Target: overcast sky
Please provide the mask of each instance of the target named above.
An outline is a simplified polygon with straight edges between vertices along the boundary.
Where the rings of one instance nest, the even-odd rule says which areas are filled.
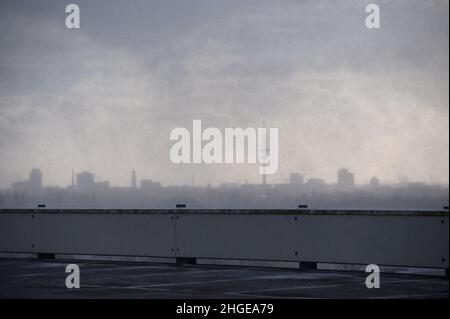
[[[374,175],[387,182],[395,182],[404,174],[412,181],[449,183],[449,28],[448,1],[416,0],[373,1],[381,6],[381,29],[365,28],[365,7],[370,1],[357,0],[327,1],[224,1],[118,1],[72,1],[81,7],[81,28],[69,30],[65,26],[65,1],[0,1],[0,188],[9,187],[11,182],[26,178],[33,167],[41,168],[45,185],[68,185],[72,171],[93,170],[99,180],[107,180],[116,185],[129,185],[132,169],[136,169],[137,177],[157,180],[165,184],[190,184],[193,177],[196,184],[231,182],[259,182],[258,165],[200,164],[175,165],[169,160],[170,132],[175,127],[191,128],[193,119],[200,119],[205,127],[261,127],[264,120],[268,127],[279,127],[279,169],[277,174],[268,177],[268,182],[285,182],[292,171],[334,182],[338,168],[346,167],[355,173],[357,184],[366,183]]]

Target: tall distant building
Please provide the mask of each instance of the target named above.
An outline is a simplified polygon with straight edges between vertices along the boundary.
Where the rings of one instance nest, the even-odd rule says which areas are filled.
[[[84,192],[90,192],[94,190],[94,178],[95,180],[94,174],[86,171],[76,175],[76,186],[77,190]]]
[[[35,168],[31,170],[30,174],[29,183],[31,190],[37,192],[41,190],[42,186],[42,174],[40,170]]]
[[[136,189],[137,183],[136,178],[136,174],[134,169],[132,172],[131,185],[131,187],[134,189]]]
[[[22,181],[16,182],[12,184],[12,188],[16,191],[32,194],[34,194],[39,193],[42,189],[42,174],[40,170],[35,168],[33,168],[30,173],[29,179],[25,181]]]
[[[346,188],[353,187],[354,185],[354,174],[352,173],[347,169],[343,168],[338,171],[337,179],[337,183],[339,187]]]

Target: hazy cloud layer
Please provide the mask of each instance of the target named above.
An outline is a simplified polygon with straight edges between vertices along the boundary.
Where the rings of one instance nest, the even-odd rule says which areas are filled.
[[[381,9],[381,30],[368,30],[364,26],[366,1],[95,1],[77,1],[81,10],[81,30],[65,29],[65,3],[58,1],[0,1],[0,187],[7,187],[11,182],[25,177],[33,166],[42,169],[46,184],[68,184],[72,170],[92,170],[99,177],[121,185],[129,184],[132,169],[136,169],[139,177],[159,180],[166,184],[190,183],[193,175],[197,184],[228,182],[259,182],[257,165],[173,165],[169,158],[169,133],[175,126],[191,127],[193,119],[201,119],[205,127],[260,127],[264,120],[268,126],[280,128],[279,173],[268,178],[273,182],[283,182],[292,171],[333,181],[338,168],[346,167],[355,172],[357,182],[364,183],[375,175],[386,181],[396,181],[399,175],[407,175],[411,180],[448,183],[449,169],[449,39],[448,1],[377,1]]]

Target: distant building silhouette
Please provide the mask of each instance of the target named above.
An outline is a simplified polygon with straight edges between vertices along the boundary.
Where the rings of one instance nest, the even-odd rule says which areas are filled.
[[[370,181],[370,185],[375,188],[375,187],[379,187],[380,185],[380,181],[377,177],[373,176],[375,177],[372,177]]]
[[[324,180],[320,178],[310,178],[305,184],[308,190],[315,192],[320,192],[326,189],[327,184],[326,184],[325,180]]]
[[[27,180],[14,183],[12,189],[0,190],[0,208],[35,208],[37,204],[45,204],[50,208],[172,208],[178,203],[197,208],[292,208],[304,203],[313,208],[334,209],[421,209],[428,210],[442,207],[442,203],[448,203],[448,185],[433,185],[422,183],[382,183],[375,177],[371,178],[370,185],[354,186],[353,174],[345,169],[341,170],[338,179],[341,188],[335,184],[327,184],[324,179],[310,178],[300,187],[304,177],[297,173],[291,174],[285,183],[262,185],[258,183],[251,184],[225,183],[215,186],[162,186],[159,182],[146,179],[140,179],[140,189],[130,191],[130,184],[124,187],[110,186],[108,181],[96,181],[94,174],[89,172],[73,175],[72,185],[62,188],[55,186],[43,186],[41,171],[33,169]],[[352,189],[343,187],[353,185]]]
[[[409,184],[409,182],[410,182],[408,177],[405,175],[400,175],[398,178],[400,184]]]
[[[337,183],[339,187],[346,188],[353,187],[354,185],[354,174],[352,173],[347,169],[343,168],[338,171],[337,179]]]
[[[303,175],[302,175],[298,173],[291,173],[289,179],[289,183],[292,185],[303,185],[304,183],[304,179]]]
[[[90,192],[94,190],[94,181],[95,177],[94,174],[86,171],[76,175],[76,188],[78,191],[85,192]]]
[[[33,168],[30,173],[30,176],[28,180],[24,181],[20,181],[12,184],[13,191],[14,190],[20,192],[32,194],[40,193],[42,190],[42,174],[40,170],[35,168]]]
[[[155,182],[151,180],[147,180],[143,179],[145,180],[141,180],[140,187],[143,191],[153,191],[161,188],[161,183],[159,182]]]
[[[29,181],[31,190],[35,192],[37,192],[41,190],[42,186],[42,174],[40,170],[35,168],[31,170],[30,175]]]
[[[108,191],[110,186],[108,181],[103,181],[99,182],[94,182],[94,191],[100,193],[104,193]]]

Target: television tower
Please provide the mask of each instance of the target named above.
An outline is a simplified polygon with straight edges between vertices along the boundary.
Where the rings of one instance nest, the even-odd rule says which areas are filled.
[[[75,186],[74,171],[72,167],[71,178],[71,190],[73,191]]]
[[[266,167],[268,166],[267,159],[268,155],[270,154],[270,150],[269,146],[267,142],[267,131],[263,138],[263,142],[264,148],[262,149],[260,149],[261,154],[261,158],[263,162],[264,163],[260,164],[263,168],[262,180],[262,184],[265,186],[267,184],[266,175]],[[262,126],[265,130],[266,126],[265,121],[263,121],[263,126]]]

